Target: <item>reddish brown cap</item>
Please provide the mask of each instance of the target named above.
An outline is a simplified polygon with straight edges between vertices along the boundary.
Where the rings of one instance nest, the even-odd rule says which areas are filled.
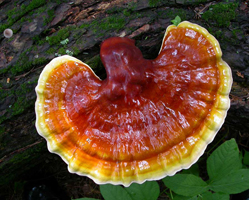
[[[68,165],[69,171],[92,178],[95,182],[100,184],[107,183],[129,185],[133,182],[141,183],[147,180],[157,180],[169,175],[173,175],[179,170],[189,168],[203,153],[206,147],[213,139],[223,123],[230,105],[229,97],[232,81],[231,71],[229,67],[221,58],[222,53],[217,40],[203,28],[189,22],[182,22],[177,27],[172,25],[167,28],[159,55],[155,60],[145,60],[133,40],[126,38],[111,37],[102,43],[100,55],[108,76],[105,80],[100,80],[94,73],[89,66],[77,59],[70,56],[62,56],[54,59],[46,66],[41,74],[36,88],[37,98],[35,109],[37,118],[36,125],[39,134],[47,140],[49,151],[59,154]]]

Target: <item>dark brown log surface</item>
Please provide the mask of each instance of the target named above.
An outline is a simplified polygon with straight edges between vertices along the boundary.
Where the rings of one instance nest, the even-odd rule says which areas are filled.
[[[123,36],[135,39],[138,46],[146,59],[152,59],[157,56],[165,30],[171,22],[178,14],[182,20],[187,20],[205,27],[219,40],[223,53],[223,58],[231,67],[234,81],[230,95],[231,105],[227,118],[215,141],[210,145],[209,149],[232,137],[236,139],[240,149],[249,150],[249,23],[249,9],[245,0],[237,4],[235,0],[228,3],[233,6],[228,8],[227,15],[235,17],[222,16],[224,24],[219,23],[218,13],[213,13],[211,18],[203,14],[209,11],[210,6],[216,5],[222,6],[216,2],[209,1],[203,4],[198,1],[178,0],[153,1],[143,0],[131,1],[127,0],[101,1],[88,0],[60,1],[53,0],[49,1],[23,0],[17,1],[0,0],[0,29],[2,33],[7,28],[11,28],[15,34],[10,38],[5,38],[3,34],[0,35],[0,178],[0,199],[21,199],[38,182],[55,182],[62,189],[69,198],[64,199],[76,198],[86,196],[100,198],[98,187],[89,179],[70,174],[67,170],[66,164],[57,156],[48,152],[45,140],[38,135],[35,126],[35,117],[34,106],[36,98],[35,89],[40,72],[51,59],[59,55],[70,54],[89,64],[100,77],[105,77],[105,73],[99,57],[100,44],[103,40],[113,36]]]

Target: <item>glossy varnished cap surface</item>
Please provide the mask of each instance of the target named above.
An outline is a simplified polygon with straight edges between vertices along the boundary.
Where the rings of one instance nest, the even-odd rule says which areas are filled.
[[[153,60],[145,60],[133,40],[126,38],[110,38],[102,43],[100,55],[108,77],[104,80],[100,80],[88,66],[79,60],[70,56],[62,56],[54,59],[46,66],[41,74],[36,88],[37,98],[35,109],[37,118],[36,125],[39,134],[47,140],[49,151],[59,154],[68,165],[69,171],[92,178],[95,182],[100,184],[107,183],[129,185],[133,182],[141,183],[147,180],[156,180],[175,173],[181,169],[190,167],[203,153],[206,147],[213,139],[223,123],[230,105],[229,94],[232,82],[231,69],[221,58],[222,54],[218,41],[203,28],[189,22],[182,22],[176,27],[172,25],[167,28],[158,57]]]

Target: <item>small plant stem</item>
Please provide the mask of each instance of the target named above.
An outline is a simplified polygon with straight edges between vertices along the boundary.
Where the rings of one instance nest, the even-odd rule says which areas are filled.
[[[169,191],[170,193],[170,198],[173,200],[174,199],[173,196],[171,188]]]

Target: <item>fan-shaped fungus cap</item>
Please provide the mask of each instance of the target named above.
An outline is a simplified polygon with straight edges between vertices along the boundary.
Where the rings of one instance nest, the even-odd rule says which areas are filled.
[[[100,184],[107,183],[129,185],[133,182],[141,183],[147,180],[153,180],[160,179],[168,175],[174,175],[177,171],[190,167],[203,153],[207,145],[211,142],[222,125],[228,109],[230,105],[229,94],[232,82],[231,69],[221,58],[222,54],[217,40],[205,29],[197,25],[185,21],[176,26],[171,25],[167,28],[158,58],[151,60],[144,59],[140,51],[135,45],[133,40],[126,38],[110,38],[102,43],[100,55],[108,76],[105,80],[100,80],[94,73],[89,66],[77,59],[69,56],[64,56],[53,59],[44,69],[40,76],[36,90],[37,94],[36,109],[36,126],[39,134],[44,137],[47,141],[49,151],[56,153],[68,164],[69,171],[92,178],[95,182]]]

